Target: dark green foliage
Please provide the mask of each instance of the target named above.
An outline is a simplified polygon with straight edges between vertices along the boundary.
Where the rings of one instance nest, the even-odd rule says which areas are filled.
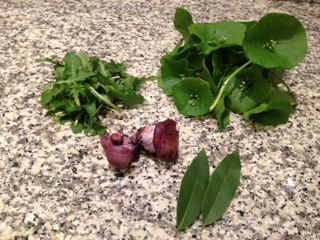
[[[246,22],[223,21],[214,23],[194,24],[190,13],[185,9],[177,8],[174,21],[175,27],[183,36],[173,51],[161,57],[161,68],[159,72],[158,86],[162,88],[165,94],[172,95],[179,112],[184,115],[195,116],[204,115],[211,111],[215,114],[222,130],[226,128],[229,123],[229,113],[227,109],[240,114],[244,114],[246,120],[250,119],[265,125],[274,125],[286,123],[294,108],[297,103],[288,85],[284,82],[283,77],[284,70],[294,67],[304,59],[307,51],[307,44],[305,30],[299,21],[293,16],[281,13],[269,13],[258,21]],[[195,92],[198,96],[203,93],[206,97],[201,99],[201,104],[190,104],[189,96],[194,94],[190,92]],[[287,92],[279,86],[281,83],[289,90]],[[202,79],[209,84],[204,85]],[[215,96],[210,99],[209,94]]]

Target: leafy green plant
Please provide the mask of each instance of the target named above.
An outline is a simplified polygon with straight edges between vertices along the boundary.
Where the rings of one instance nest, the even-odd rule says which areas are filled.
[[[241,166],[239,150],[237,150],[223,159],[213,173],[209,182],[209,165],[207,156],[203,148],[188,168],[181,182],[180,191],[177,203],[177,230],[174,236],[175,238],[179,231],[184,229],[194,222],[202,212],[203,230],[205,226],[213,223],[220,218],[228,207],[237,189],[240,180]]]
[[[281,13],[271,13],[264,16],[259,21],[243,22],[226,21],[201,24],[194,24],[190,13],[186,9],[176,8],[174,24],[183,37],[177,44],[173,51],[168,53],[161,58],[161,67],[159,71],[158,86],[162,88],[166,95],[172,95],[177,108],[180,113],[187,116],[200,116],[212,111],[215,115],[223,131],[229,123],[229,110],[244,115],[246,121],[250,119],[265,125],[274,125],[286,123],[297,102],[292,93],[290,88],[283,79],[283,72],[294,67],[304,60],[307,50],[307,43],[305,30],[301,23],[293,16]],[[280,87],[280,83],[284,85],[287,91]]]
[[[71,128],[74,134],[80,133],[83,129],[85,134],[91,130],[93,135],[100,135],[104,133],[107,128],[102,122],[98,116],[104,112],[112,109],[121,114],[121,109],[117,106],[117,102],[128,108],[144,102],[144,97],[135,92],[141,87],[138,86],[149,79],[133,77],[124,73],[125,62],[118,63],[112,60],[108,62],[95,57],[90,56],[86,53],[82,52],[78,55],[68,51],[63,59],[64,65],[57,60],[47,58],[35,61],[40,62],[49,62],[54,64],[54,68],[55,82],[49,82],[49,85],[43,88],[40,103],[49,108],[45,116],[53,115],[53,120],[57,121],[61,124],[71,121]]]

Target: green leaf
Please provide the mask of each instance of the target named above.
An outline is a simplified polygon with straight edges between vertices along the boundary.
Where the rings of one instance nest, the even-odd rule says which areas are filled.
[[[61,87],[61,88],[54,91],[48,90],[44,91],[41,95],[41,99],[40,103],[43,104],[47,104],[51,101],[53,97],[57,95],[65,89],[67,87]]]
[[[226,98],[226,103],[229,108],[233,111],[238,113],[242,113],[248,111],[253,108],[257,105],[267,100],[272,90],[272,88],[262,76],[260,71],[254,67],[250,67],[242,70],[236,77],[235,79],[231,80],[228,86],[228,90],[233,84],[233,90],[231,94]]]
[[[209,68],[207,66],[207,57],[209,57],[210,59],[210,55],[206,55],[208,56],[204,59],[203,60],[203,70],[200,76],[201,79],[205,80],[209,84],[212,91],[216,94],[220,91],[219,90],[217,86],[214,82],[212,76],[211,76]],[[211,63],[211,58],[210,60]],[[212,59],[212,56],[211,57]]]
[[[161,87],[166,95],[172,95],[172,86],[180,81],[181,81],[182,77],[193,77],[193,73],[188,70],[188,61],[183,59],[179,60],[163,59],[161,63],[162,64],[161,69]]]
[[[226,98],[226,104],[230,110],[235,112],[238,113],[242,113],[251,109],[255,107],[257,104],[252,95],[252,89],[251,84],[248,89],[242,90],[241,91],[240,85],[244,82],[249,85],[248,81],[244,75],[238,75],[229,82],[228,87],[232,86],[233,84],[233,90],[230,95]]]
[[[278,67],[282,67],[285,69],[291,69],[303,61],[307,52],[307,42],[305,30],[301,23],[293,16],[282,13],[270,13],[260,19],[260,21],[251,28],[244,38],[243,45],[244,50],[248,59],[266,68]]]
[[[178,30],[183,37],[184,41],[187,42],[190,36],[190,33],[188,28],[193,22],[191,14],[186,10],[178,7],[176,9],[174,21],[175,28]]]
[[[71,76],[76,77],[76,71],[81,67],[81,63],[79,57],[73,53],[72,52],[69,52],[64,56],[63,60],[65,63],[64,76]]]
[[[213,111],[216,116],[220,126],[221,131],[224,131],[225,129],[229,124],[229,117],[230,113],[225,109],[225,106],[224,97],[221,97],[221,98],[216,106],[213,110]]]
[[[128,108],[138,104],[142,104],[144,101],[144,97],[132,90],[129,92],[125,92],[125,93],[113,88],[109,88],[111,89],[110,94],[115,97],[121,100],[124,107],[128,107]]]
[[[97,125],[93,127],[92,135],[94,136],[97,135],[103,135],[105,132],[107,128],[107,127],[99,125]]]
[[[285,69],[281,67],[275,67],[277,68],[264,69],[267,71],[268,75],[268,81],[271,85],[275,86],[282,82],[283,77]]]
[[[209,181],[209,168],[208,159],[205,152],[205,149],[202,149],[198,155],[194,159],[191,164],[188,168],[181,182],[179,197],[177,203],[177,230],[174,237],[176,236],[179,231],[187,227],[194,222],[201,212],[203,198]]]
[[[244,118],[247,120],[251,119],[263,125],[274,125],[283,124],[287,122],[291,113],[292,113],[294,109],[291,104],[290,101],[286,100],[281,100],[275,101],[271,100],[268,104],[264,103],[253,109],[244,113]]]
[[[209,182],[204,198],[202,206],[202,215],[203,225],[202,229],[207,225],[211,224],[218,220],[221,217],[228,207],[238,187],[240,179],[241,165],[239,153],[238,148],[236,151],[224,158],[215,170],[212,175]]]
[[[273,87],[273,89],[271,93],[271,100],[276,101],[283,100],[287,100],[292,104],[290,105],[294,106],[298,104],[296,99],[291,95],[283,89],[279,87]]]
[[[244,24],[232,21],[224,21],[222,22],[211,23],[205,24],[192,24],[189,28],[190,32],[198,36],[202,41],[197,46],[199,50],[201,49],[204,53],[208,55],[212,51],[219,48],[228,47],[237,45],[242,46],[243,38],[245,33],[246,27]]]
[[[44,58],[46,59],[39,59],[35,61],[38,62],[48,62],[54,64],[58,66],[65,66],[61,64],[60,63],[58,60],[53,60],[49,58]]]
[[[191,78],[186,78],[174,85],[172,87],[173,98],[178,110],[182,115],[197,116],[203,115],[207,113],[213,101],[213,97],[210,88],[209,84],[205,81],[201,79]]]
[[[79,122],[75,127],[75,125],[74,121],[71,125],[72,132],[75,134],[77,134],[81,132],[85,127],[83,123]]]
[[[92,103],[84,105],[81,107],[85,108],[86,112],[88,113],[90,117],[94,117],[93,116],[96,111],[96,104],[97,103],[93,102]]]
[[[81,64],[83,68],[83,69],[87,69],[90,63],[90,59],[87,53],[85,52],[80,52],[79,55],[79,57]]]

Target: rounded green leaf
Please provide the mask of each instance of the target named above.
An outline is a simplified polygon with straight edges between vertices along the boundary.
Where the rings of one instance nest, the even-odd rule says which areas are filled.
[[[238,45],[241,46],[243,41],[243,38],[245,34],[246,26],[242,23],[231,21],[223,21],[219,22],[204,24],[193,24],[189,26],[190,33],[197,35],[202,41],[197,47],[203,51],[207,55],[214,50],[220,48],[234,46]]]
[[[266,68],[278,67],[282,67],[286,69],[291,69],[303,61],[307,52],[307,42],[305,30],[301,23],[293,16],[281,13],[270,13],[260,19],[258,23],[253,26],[243,39],[243,47],[247,57],[250,60],[254,63],[261,65]]]
[[[172,90],[173,98],[179,112],[183,115],[198,116],[206,114],[208,112],[213,100],[212,92],[211,92],[209,84],[205,81],[201,79],[197,78],[186,78],[172,86]]]

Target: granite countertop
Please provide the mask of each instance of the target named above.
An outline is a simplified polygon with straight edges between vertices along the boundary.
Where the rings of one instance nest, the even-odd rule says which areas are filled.
[[[176,230],[176,205],[181,180],[188,166],[201,149],[205,147],[209,160],[211,173],[225,156],[239,147],[242,165],[240,185],[229,207],[221,219],[201,232],[201,216],[193,225],[177,234],[179,239],[320,239],[320,129],[320,19],[320,4],[257,0],[237,1],[193,1],[189,0],[153,1],[138,0],[130,1],[57,1],[25,1],[7,0],[1,2],[0,15],[0,147],[0,239],[73,239],[171,239]],[[62,59],[67,51],[78,53],[84,51],[104,59],[127,60],[127,73],[140,77],[156,75],[160,65],[159,61],[164,49],[171,50],[180,38],[179,33],[174,29],[173,20],[176,7],[183,7],[191,12],[196,23],[229,20],[243,21],[256,20],[270,12],[282,12],[291,14],[301,21],[307,32],[309,50],[305,60],[296,67],[286,72],[285,79],[297,96],[299,104],[287,124],[274,127],[264,127],[258,124],[245,121],[242,116],[231,113],[230,124],[224,132],[220,132],[216,119],[209,115],[196,118],[186,118],[178,113],[171,97],[165,96],[155,80],[144,85],[140,91],[146,100],[142,106],[124,110],[127,119],[122,119],[112,114],[102,120],[112,133],[123,127],[125,134],[134,135],[137,129],[170,118],[178,122],[177,126],[180,133],[179,156],[175,164],[164,164],[154,156],[144,154],[126,170],[118,171],[109,166],[98,137],[84,134],[73,134],[68,124],[61,125],[44,116],[46,112],[39,103],[42,88],[54,79],[51,73],[51,65],[47,63],[36,63],[35,60],[45,58]]]

